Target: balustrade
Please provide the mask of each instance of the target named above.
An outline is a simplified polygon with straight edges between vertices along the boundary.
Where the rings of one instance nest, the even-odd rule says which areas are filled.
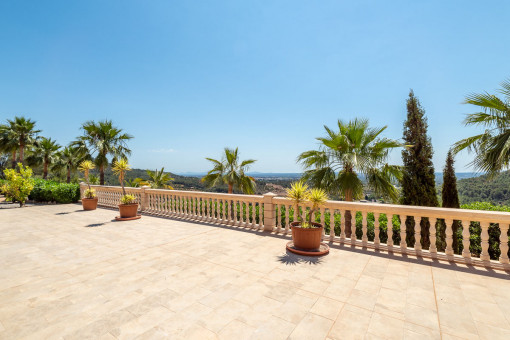
[[[510,213],[504,212],[470,210],[336,201],[329,201],[314,213],[311,220],[319,222],[325,226],[323,239],[335,244],[343,244],[433,258],[498,268],[510,269],[508,235],[510,220]],[[136,196],[142,213],[218,223],[235,226],[261,229],[290,236],[290,222],[308,218],[310,211],[310,204],[300,205],[298,210],[290,200],[270,194],[260,196],[157,189],[143,188],[126,188],[126,193]],[[95,186],[99,206],[117,208],[123,193],[121,187]],[[347,237],[346,229],[350,229],[350,237]],[[430,245],[423,246],[425,241],[430,241]],[[86,186],[83,183],[81,187],[82,193]],[[408,244],[408,240],[414,239],[414,243]],[[427,230],[421,227],[429,224]],[[356,238],[357,231],[361,239]]]

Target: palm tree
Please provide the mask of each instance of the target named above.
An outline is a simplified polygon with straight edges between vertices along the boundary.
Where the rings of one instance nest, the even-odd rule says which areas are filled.
[[[35,130],[35,126],[36,122],[31,120],[24,117],[15,117],[14,120],[6,120],[9,124],[15,135],[17,142],[19,150],[18,161],[23,164],[24,160],[24,153],[25,149],[33,144],[36,136],[41,130]]]
[[[238,148],[233,149],[225,148],[224,150],[224,154],[221,161],[210,158],[205,158],[214,164],[213,169],[208,172],[207,175],[202,178],[202,182],[204,182],[210,187],[216,186],[220,184],[228,184],[228,194],[234,193],[233,192],[234,187],[246,194],[253,194],[255,191],[255,182],[254,178],[246,175],[249,165],[253,164],[256,160],[250,159],[243,161],[239,160]]]
[[[105,169],[109,164],[108,156],[112,156],[114,160],[120,158],[125,158],[132,152],[127,146],[127,141],[134,138],[130,135],[121,131],[123,130],[113,126],[111,119],[97,122],[89,121],[81,126],[85,133],[72,144],[82,150],[87,150],[90,154],[95,155],[94,160],[99,169],[100,177],[100,184],[104,186],[104,175]]]
[[[27,162],[31,164],[43,164],[43,179],[47,178],[49,166],[58,160],[57,153],[61,146],[57,144],[56,141],[49,138],[41,137],[34,142],[35,149],[33,151],[31,155],[27,158]]]
[[[147,173],[149,177],[149,183],[152,188],[160,188],[173,189],[173,187],[167,184],[169,182],[174,180],[175,179],[170,177],[170,174],[166,173],[165,175],[164,170],[164,166],[162,169],[158,171],[157,169],[153,172],[149,170],[146,170]]]
[[[471,163],[477,171],[486,172],[491,176],[504,169],[509,169],[510,159],[510,79],[501,83],[501,88],[497,91],[504,96],[501,98],[495,95],[487,93],[475,94],[471,94],[466,97],[464,103],[474,105],[482,109],[482,111],[476,113],[468,114],[463,123],[467,126],[479,126],[485,129],[482,133],[459,141],[454,144],[453,151],[457,153],[465,149],[476,154],[475,158]]]
[[[0,124],[0,152],[5,153],[9,153],[11,156],[11,166],[14,170],[16,167],[16,153],[18,149],[18,140],[16,134],[13,129],[13,124]]]
[[[125,176],[126,172],[130,171],[132,169],[131,168],[127,160],[128,159],[123,158],[122,159],[115,161],[114,161],[113,165],[112,170],[114,174],[118,175],[119,181],[121,185],[124,197],[126,195],[124,183]]]
[[[70,184],[72,173],[77,170],[78,166],[81,162],[87,158],[87,154],[84,154],[83,151],[75,147],[68,146],[58,152],[57,155],[58,159],[55,163],[53,167],[56,170],[66,170],[66,182]]]
[[[79,164],[78,169],[82,172],[83,172],[89,190],[91,190],[89,178],[89,172],[95,168],[95,166],[92,161],[88,160],[84,160]]]
[[[403,145],[395,140],[380,137],[381,133],[388,127],[376,128],[370,128],[368,119],[355,119],[348,122],[338,121],[338,132],[324,126],[327,133],[326,137],[316,138],[320,143],[318,150],[312,150],[301,153],[298,157],[298,161],[302,164],[305,170],[303,179],[310,182],[315,187],[323,189],[334,195],[339,195],[347,201],[351,201],[362,198],[363,190],[363,183],[360,177],[364,177],[368,185],[376,194],[395,201],[398,199],[398,191],[393,182],[402,178],[401,167],[387,164],[389,151]],[[346,236],[350,237],[350,226],[351,214],[346,212]]]

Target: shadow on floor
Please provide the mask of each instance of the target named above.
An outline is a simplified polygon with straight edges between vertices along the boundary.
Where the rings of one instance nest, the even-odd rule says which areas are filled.
[[[328,243],[331,249],[336,249],[349,251],[370,256],[374,256],[391,260],[406,262],[444,269],[453,270],[473,274],[503,279],[510,280],[510,272],[508,271],[495,270],[487,267],[482,268],[482,267],[470,265],[460,265],[454,262],[440,261],[436,259],[425,258],[423,257],[409,256],[405,254],[396,253],[364,248],[355,247],[350,245],[347,245]]]
[[[279,262],[280,262],[286,265],[296,265],[302,263],[306,264],[315,265],[320,264],[322,261],[322,257],[311,257],[298,255],[287,251],[287,253],[277,257]]]
[[[97,227],[99,227],[104,225],[107,223],[92,223],[94,224],[89,224],[84,227],[90,228]]]

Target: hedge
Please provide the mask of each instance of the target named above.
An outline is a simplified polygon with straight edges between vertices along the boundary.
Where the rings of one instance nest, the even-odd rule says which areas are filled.
[[[45,202],[68,203],[78,202],[80,198],[80,191],[79,184],[65,183],[61,183],[40,179],[36,179],[34,188],[30,194],[29,199],[39,202]]]

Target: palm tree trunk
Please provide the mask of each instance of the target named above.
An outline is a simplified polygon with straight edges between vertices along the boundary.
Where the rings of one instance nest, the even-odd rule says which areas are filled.
[[[104,165],[101,165],[100,168],[100,185],[104,185],[104,175],[105,177],[104,172]]]
[[[48,169],[48,162],[46,159],[44,162],[43,177],[43,179],[47,179]]]
[[[16,149],[13,149],[12,153],[12,157],[11,164],[13,169],[17,168],[16,167]]]
[[[19,162],[23,164],[24,158],[24,143],[20,143],[19,150]]]
[[[228,193],[231,194],[233,193],[233,183],[228,183]]]
[[[67,172],[67,183],[70,183],[71,179],[71,169],[68,165]]]

